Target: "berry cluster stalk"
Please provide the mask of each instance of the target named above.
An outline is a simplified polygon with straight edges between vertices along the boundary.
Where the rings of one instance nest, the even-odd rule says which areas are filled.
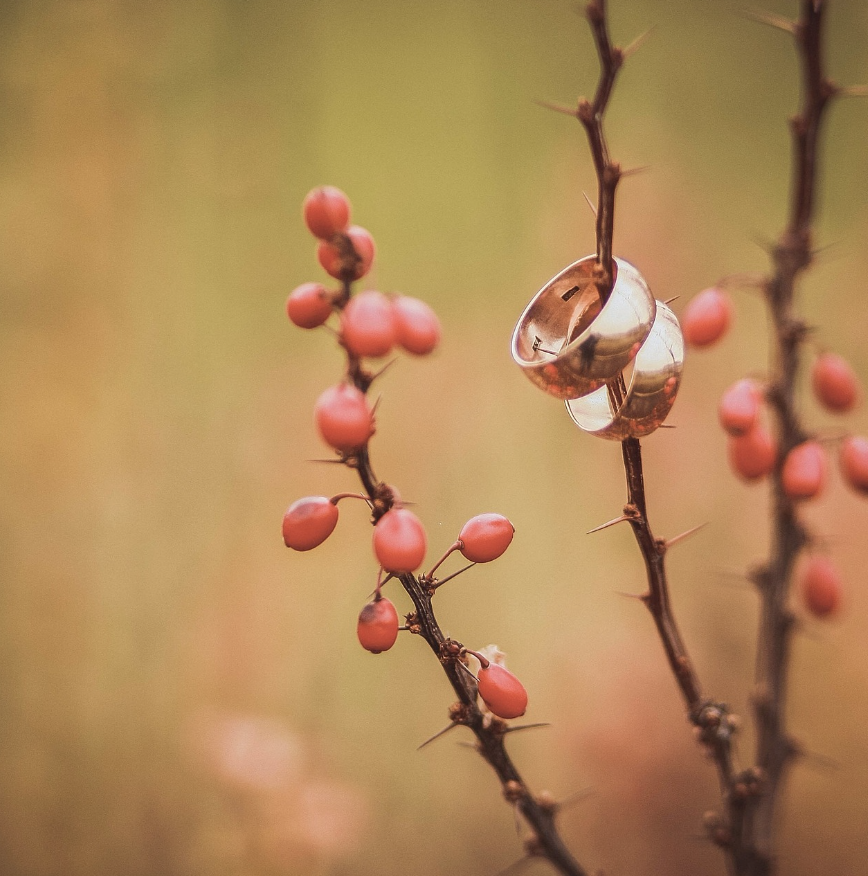
[[[284,518],[284,540],[288,547],[303,551],[317,546],[332,532],[338,520],[337,501],[353,495],[368,501],[374,526],[374,550],[383,568],[373,601],[359,615],[359,640],[366,649],[376,654],[393,647],[399,629],[396,611],[380,591],[389,579],[397,578],[415,606],[402,628],[424,639],[438,659],[458,699],[449,709],[449,725],[428,742],[457,726],[467,726],[476,737],[476,749],[496,772],[506,799],[530,827],[524,841],[524,856],[546,859],[562,876],[587,876],[563,843],[557,827],[558,804],[546,793],[533,795],[506,750],[506,735],[537,725],[512,725],[503,720],[523,715],[528,699],[521,683],[504,668],[442,633],[432,603],[438,588],[466,568],[438,580],[433,574],[447,556],[458,549],[471,564],[497,559],[512,539],[512,524],[501,515],[485,514],[472,518],[462,529],[459,539],[428,573],[414,574],[425,554],[425,535],[417,518],[404,508],[393,487],[377,478],[371,459],[368,440],[373,433],[373,415],[364,398],[383,370],[371,372],[363,359],[388,354],[392,341],[379,338],[385,313],[401,307],[405,316],[425,316],[425,304],[403,297],[391,303],[377,291],[353,295],[352,282],[365,274],[373,257],[373,241],[364,229],[349,226],[349,204],[342,192],[327,186],[312,191],[304,201],[307,227],[320,239],[318,253],[322,266],[342,284],[334,294],[315,283],[304,284],[291,294],[286,307],[291,320],[302,328],[318,328],[336,310],[342,319],[338,338],[346,353],[346,381],[324,392],[317,404],[317,421],[322,436],[339,454],[337,461],[356,471],[365,495],[341,493],[331,498],[309,496],[291,505]],[[440,331],[425,317],[424,332],[402,333],[399,344],[410,353],[423,354],[433,348]],[[414,559],[406,560],[402,526],[410,520]],[[475,655],[481,664],[477,680],[466,666],[466,654]],[[488,705],[487,711],[479,707],[478,696]]]
[[[493,714],[482,712],[477,702],[477,686],[471,675],[460,665],[463,646],[443,634],[435,615],[432,603],[436,590],[432,583],[411,573],[396,575],[413,603],[416,611],[407,617],[407,626],[411,632],[421,636],[437,657],[459,701],[450,708],[448,729],[462,725],[468,727],[476,738],[477,751],[493,769],[501,783],[506,800],[515,806],[533,831],[525,842],[526,855],[546,858],[557,871],[565,876],[586,876],[586,872],[573,857],[562,840],[556,824],[557,806],[545,797],[533,795],[506,750],[505,739],[508,733],[523,729],[519,726],[512,727]],[[378,507],[384,514],[391,506],[388,487],[378,479],[373,470],[367,445],[359,450],[354,460],[348,462],[356,471],[377,513]],[[348,353],[348,373],[355,386],[365,393],[373,379],[356,357]]]

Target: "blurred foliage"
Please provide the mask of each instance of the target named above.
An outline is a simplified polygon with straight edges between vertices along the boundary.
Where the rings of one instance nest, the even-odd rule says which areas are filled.
[[[384,379],[373,452],[376,471],[415,502],[436,553],[471,514],[497,510],[513,519],[518,534],[506,557],[450,583],[437,598],[443,627],[471,647],[497,642],[531,692],[529,719],[554,726],[515,737],[513,749],[532,786],[563,797],[587,787],[593,793],[563,813],[564,831],[582,863],[614,873],[724,873],[722,857],[699,837],[701,813],[717,801],[713,772],[697,753],[648,616],[621,593],[642,589],[642,566],[628,531],[583,532],[618,513],[624,493],[617,446],[578,435],[559,404],[538,394],[509,361],[510,330],[530,296],[562,266],[593,250],[593,220],[581,194],[596,188],[580,126],[532,103],[537,98],[569,103],[592,90],[598,73],[589,32],[569,1],[445,0],[441,3],[247,0],[18,2],[0,4],[0,488],[0,648],[0,871],[14,875],[495,873],[521,854],[511,815],[486,767],[452,735],[417,754],[415,746],[443,725],[451,692],[425,646],[409,639],[377,658],[354,641],[355,618],[375,580],[365,513],[347,506],[337,533],[315,553],[289,556],[278,535],[281,513],[294,498],[354,487],[349,471],[305,462],[324,455],[309,417],[313,400],[341,374],[341,359],[328,333],[293,330],[281,309],[293,286],[322,276],[299,213],[305,191],[323,182],[343,187],[380,248],[370,284],[423,297],[442,315],[446,339],[431,361],[403,360]],[[726,274],[766,269],[762,247],[784,224],[789,145],[785,121],[798,96],[794,54],[785,36],[748,20],[734,2],[611,0],[612,36],[623,45],[653,25],[655,32],[620,77],[607,125],[613,154],[626,166],[649,166],[619,189],[616,250],[642,267],[658,297],[681,300]],[[691,357],[673,424],[644,443],[652,524],[664,536],[710,521],[670,559],[676,608],[708,690],[748,716],[756,603],[742,572],[766,551],[766,492],[729,476],[715,402],[730,381],[765,367],[765,319],[756,294],[737,292],[737,330],[717,350]],[[868,848],[866,507],[836,481],[805,515],[850,582],[846,616],[825,626],[806,620],[796,640],[790,718],[809,755],[795,769],[782,815],[781,873],[861,872]],[[868,114],[860,100],[833,107],[826,132],[817,242],[825,248],[803,289],[818,345],[834,347],[867,377]],[[868,82],[868,6],[830,2],[829,71],[841,83]],[[864,408],[843,425],[804,401],[807,420],[825,436],[868,429]],[[772,11],[793,15],[795,2],[773,0]]]

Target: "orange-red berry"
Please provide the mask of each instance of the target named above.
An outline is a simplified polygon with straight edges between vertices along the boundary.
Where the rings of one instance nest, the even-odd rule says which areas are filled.
[[[300,499],[290,505],[284,516],[282,526],[283,538],[286,546],[299,551],[311,550],[326,540],[333,531],[338,521],[338,506],[325,497],[314,496]]]
[[[357,627],[357,635],[362,646],[367,650],[376,654],[390,649],[395,643],[399,630],[399,624],[398,615],[394,605],[389,599],[380,596],[365,605],[359,615]]]
[[[754,380],[746,378],[736,382],[725,391],[721,399],[718,410],[720,424],[729,435],[736,436],[744,435],[754,427],[757,421],[763,397],[760,388]]]
[[[784,492],[792,499],[808,499],[817,496],[824,488],[827,476],[827,466],[825,454],[821,445],[817,441],[810,440],[797,445],[790,450],[783,463],[781,474],[781,481]]]
[[[860,436],[849,436],[841,442],[839,454],[839,463],[841,472],[846,482],[855,490],[868,494],[868,438]]]
[[[776,456],[776,444],[770,433],[762,426],[758,424],[748,432],[740,436],[731,436],[728,440],[728,456],[730,464],[735,473],[747,481],[757,480],[765,476],[773,469]]]
[[[495,663],[491,663],[478,671],[478,692],[490,711],[499,717],[509,719],[522,716],[526,711],[528,700],[527,692],[519,680],[503,666]]]
[[[427,535],[418,517],[406,508],[392,508],[379,519],[374,528],[373,537],[373,548],[378,561],[386,571],[398,574],[414,572],[422,565],[427,547]]]
[[[369,289],[351,298],[341,314],[341,328],[343,341],[349,351],[357,356],[365,356],[378,357],[388,355],[396,341],[396,329],[395,316],[390,300],[380,292]]]
[[[321,186],[309,192],[303,202],[303,212],[304,220],[308,228],[314,236],[326,240],[334,236],[338,232],[346,230],[349,223],[350,213],[350,204],[346,195],[340,190],[331,186]]]
[[[392,304],[394,309],[397,341],[407,352],[416,355],[426,355],[438,346],[441,334],[440,322],[437,316],[427,303],[410,296],[399,295],[394,298]]]
[[[361,227],[353,225],[344,232],[349,239],[358,258],[352,271],[346,271],[350,276],[345,276],[347,261],[343,255],[340,247],[333,242],[325,240],[321,240],[317,248],[317,257],[324,270],[335,278],[343,280],[347,279],[356,280],[364,276],[369,271],[375,255],[375,245],[372,237],[368,231]]]
[[[843,584],[837,568],[826,556],[815,555],[808,558],[803,568],[800,581],[801,595],[807,609],[817,617],[826,617],[834,614],[840,609],[843,593]]]
[[[817,400],[828,410],[839,413],[847,412],[856,405],[859,395],[859,383],[854,371],[844,358],[834,353],[827,352],[819,355],[814,361],[811,374],[812,387]]]
[[[373,434],[374,428],[372,412],[363,393],[355,387],[345,383],[341,383],[325,390],[318,399],[314,407],[315,421],[321,436],[326,443],[340,451],[349,452],[363,446]]]
[[[731,321],[732,307],[728,294],[720,288],[711,287],[697,294],[688,304],[681,320],[681,326],[685,341],[689,346],[702,347],[713,344],[725,334]]]
[[[510,521],[502,515],[494,513],[488,513],[475,516],[466,522],[459,533],[460,551],[465,558],[474,563],[483,563],[492,561],[502,555],[511,543],[515,530]]]
[[[320,326],[327,320],[332,311],[332,304],[331,295],[322,284],[312,282],[302,284],[292,291],[288,297],[286,304],[286,309],[289,319],[297,326],[308,329]]]

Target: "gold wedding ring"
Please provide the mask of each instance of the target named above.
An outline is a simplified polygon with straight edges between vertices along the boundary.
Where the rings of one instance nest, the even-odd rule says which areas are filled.
[[[672,407],[680,384],[684,359],[684,341],[677,318],[667,305],[657,300],[655,319],[650,332],[634,360],[626,396],[620,407],[615,411],[607,386],[582,397],[566,401],[566,407],[573,421],[584,430],[597,436],[615,440],[648,435],[660,426]]]
[[[548,282],[534,297],[521,316],[512,336],[512,356],[533,384],[562,400],[577,399],[601,389],[605,395],[605,384],[616,378],[637,355],[654,322],[656,305],[651,290],[634,266],[618,258],[614,259],[614,283],[610,297],[602,307],[598,290],[599,278],[595,275],[596,255],[590,255],[572,264]]]

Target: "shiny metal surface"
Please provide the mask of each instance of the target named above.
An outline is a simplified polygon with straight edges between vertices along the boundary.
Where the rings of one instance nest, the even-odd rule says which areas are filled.
[[[615,281],[611,296],[601,309],[595,274],[596,256],[590,255],[572,264],[547,283],[530,302],[517,324],[512,337],[512,357],[535,385],[560,399],[574,399],[593,392],[614,378],[633,360],[650,331],[655,315],[655,301],[646,283],[634,266],[620,259],[615,259]]]
[[[666,418],[675,400],[680,384],[684,360],[684,341],[677,318],[668,306],[658,301],[656,305],[656,317],[650,333],[635,358],[625,400],[619,410],[615,412],[606,386],[581,398],[566,401],[566,407],[573,421],[582,429],[597,436],[615,440],[648,435],[660,426]]]

